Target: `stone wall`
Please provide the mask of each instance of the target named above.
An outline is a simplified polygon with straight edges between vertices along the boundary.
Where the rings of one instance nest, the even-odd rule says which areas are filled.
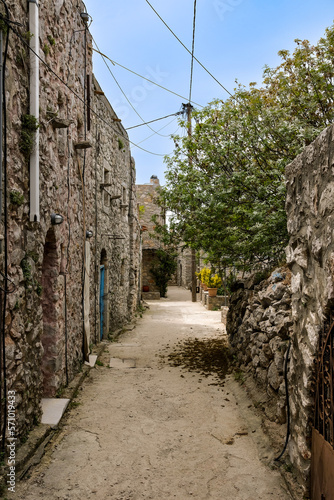
[[[271,420],[283,424],[286,420],[286,405],[285,386],[283,374],[284,357],[292,330],[291,311],[291,289],[290,285],[291,273],[287,268],[279,268],[274,271],[268,279],[259,283],[255,275],[234,285],[234,290],[230,298],[229,310],[227,316],[227,331],[232,349],[242,369],[254,378],[259,389],[265,395],[262,401],[267,417]]]
[[[213,297],[210,297],[208,291],[204,291],[200,286],[199,288],[199,299],[203,306],[212,311],[215,310],[221,310],[222,307],[226,307],[228,306],[229,298],[228,296],[223,296],[217,295]]]
[[[106,100],[92,76],[91,38],[80,15],[85,10],[84,3],[76,0],[60,0],[54,3],[40,3],[40,56],[64,82],[60,81],[48,67],[40,62],[40,112],[39,125],[40,167],[40,221],[30,222],[29,205],[29,161],[21,147],[23,117],[29,114],[29,51],[14,33],[10,32],[6,77],[8,160],[8,222],[8,280],[1,284],[2,289],[9,286],[6,304],[6,377],[8,390],[16,390],[17,414],[16,430],[18,437],[24,435],[41,417],[41,395],[53,396],[75,376],[88,353],[90,343],[99,340],[99,276],[101,262],[109,269],[106,281],[107,310],[102,328],[104,335],[130,318],[138,300],[139,260],[139,228],[135,195],[135,173],[126,134]],[[18,29],[27,38],[28,34],[28,3],[24,0],[7,1],[13,19],[24,25]],[[103,121],[95,116],[83,103],[88,96],[97,113],[103,113]],[[61,214],[65,222],[53,226],[50,215],[55,213]],[[106,171],[110,171],[111,185],[102,189],[101,184],[106,184]],[[4,246],[2,241],[1,268],[5,270]],[[92,230],[93,238],[87,238],[86,230]]]
[[[94,77],[92,88],[92,102],[96,113],[92,117],[93,168],[96,173],[93,190],[96,196],[96,205],[97,215],[94,226],[95,242],[94,252],[97,257],[92,264],[91,274],[92,278],[91,286],[95,288],[95,305],[91,320],[95,330],[107,338],[108,334],[117,329],[132,317],[138,305],[138,291],[140,275],[140,227],[138,215],[135,182],[136,175],[134,161],[131,156],[127,133],[120,122]],[[104,283],[104,293],[105,311],[102,328],[100,332],[100,281],[101,277],[100,270],[102,264],[105,270]],[[110,126],[106,126],[98,116],[109,117]]]
[[[191,249],[187,248],[180,247],[179,250],[178,257],[177,262],[178,260],[177,275],[177,282],[178,286],[181,286],[190,290],[192,282],[192,260]]]
[[[319,334],[334,307],[334,240],[333,236],[334,218],[334,146],[333,127],[331,126],[322,132],[320,136],[297,157],[286,169],[287,189],[286,209],[288,217],[288,228],[290,239],[287,251],[287,260],[292,272],[292,317],[294,324],[291,363],[291,385],[293,389],[291,396],[291,439],[289,445],[289,453],[293,462],[306,478],[310,467],[310,441],[311,425],[314,413],[314,403],[312,393],[312,388],[314,361],[318,350]]]
[[[81,177],[84,173],[87,185],[91,182],[91,171],[87,166],[89,153],[80,153],[74,147],[84,136],[84,106],[72,92],[84,97],[83,78],[84,72],[91,73],[91,57],[87,50],[85,59],[83,32],[72,34],[85,27],[79,13],[85,10],[82,3],[70,2],[40,3],[40,56],[69,85],[70,90],[56,78],[44,64],[40,65],[40,222],[29,222],[29,158],[20,151],[24,116],[29,114],[29,51],[14,33],[10,32],[8,66],[6,73],[8,161],[8,275],[16,287],[8,297],[6,317],[6,372],[8,389],[15,390],[17,395],[17,433],[22,436],[41,416],[40,401],[43,394],[50,396],[75,375],[83,360],[82,298],[83,206],[83,186]],[[27,1],[10,0],[8,4],[13,19],[25,25],[20,30],[23,34],[29,31]],[[70,120],[70,126],[61,129],[54,126],[55,117]],[[56,226],[51,224],[52,213],[60,213],[66,222]],[[92,191],[86,190],[86,206],[93,206]],[[93,213],[87,209],[86,224],[93,225]],[[65,312],[64,302],[66,294],[67,299]],[[68,318],[65,329],[65,313]],[[88,46],[91,37],[87,34]]]
[[[154,222],[152,222],[152,216],[158,216],[159,223],[164,223],[164,217],[161,216],[161,209],[155,202],[157,198],[157,190],[160,185],[159,180],[156,176],[152,175],[150,179],[150,183],[138,185],[136,186],[137,194],[137,200],[139,211],[140,222],[143,228],[142,241],[142,246],[143,250],[148,249],[154,249],[159,248],[159,242],[150,236],[154,229]]]

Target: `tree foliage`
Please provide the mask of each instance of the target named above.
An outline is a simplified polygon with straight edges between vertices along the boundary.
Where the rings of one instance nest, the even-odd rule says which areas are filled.
[[[176,270],[177,266],[177,254],[174,249],[168,248],[162,248],[162,247],[156,251],[156,258],[152,268],[150,270],[155,279],[155,282],[159,289],[160,295],[162,297],[166,297],[167,292],[168,282],[172,277]]]
[[[238,84],[233,96],[225,101],[215,100],[202,110],[192,112],[196,123],[191,137],[174,136],[175,148],[173,155],[167,158],[166,186],[161,190],[160,201],[173,214],[170,221],[171,232],[191,247],[204,250],[212,262],[220,267],[233,266],[242,269],[248,269],[262,263],[275,264],[283,258],[287,239],[285,204],[285,167],[315,139],[321,130],[333,122],[334,112],[334,26],[326,30],[325,36],[314,46],[307,41],[295,40],[296,46],[294,53],[282,50],[279,54],[283,62],[276,68],[265,67],[262,86],[258,88],[253,82],[247,88]]]

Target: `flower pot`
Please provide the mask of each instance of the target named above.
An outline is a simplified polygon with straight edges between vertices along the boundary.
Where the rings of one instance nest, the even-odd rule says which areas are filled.
[[[208,291],[209,297],[215,297],[217,294],[217,290],[219,289],[215,288],[208,288]]]
[[[205,291],[209,290],[208,289],[207,285],[203,284],[203,290]]]

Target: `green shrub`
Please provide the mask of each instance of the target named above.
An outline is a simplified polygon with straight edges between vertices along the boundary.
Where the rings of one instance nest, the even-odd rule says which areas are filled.
[[[10,202],[15,205],[20,206],[24,203],[24,195],[18,191],[16,190],[12,190],[10,193]]]
[[[28,160],[33,150],[34,143],[33,138],[34,138],[34,134],[37,130],[39,128],[39,124],[35,116],[27,114],[22,117],[22,121],[21,136],[19,144],[19,149]]]

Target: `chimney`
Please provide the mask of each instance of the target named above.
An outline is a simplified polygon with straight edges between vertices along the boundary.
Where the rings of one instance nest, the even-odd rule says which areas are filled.
[[[158,186],[160,185],[158,177],[156,175],[152,175],[150,179],[150,184],[155,185],[153,186]]]

